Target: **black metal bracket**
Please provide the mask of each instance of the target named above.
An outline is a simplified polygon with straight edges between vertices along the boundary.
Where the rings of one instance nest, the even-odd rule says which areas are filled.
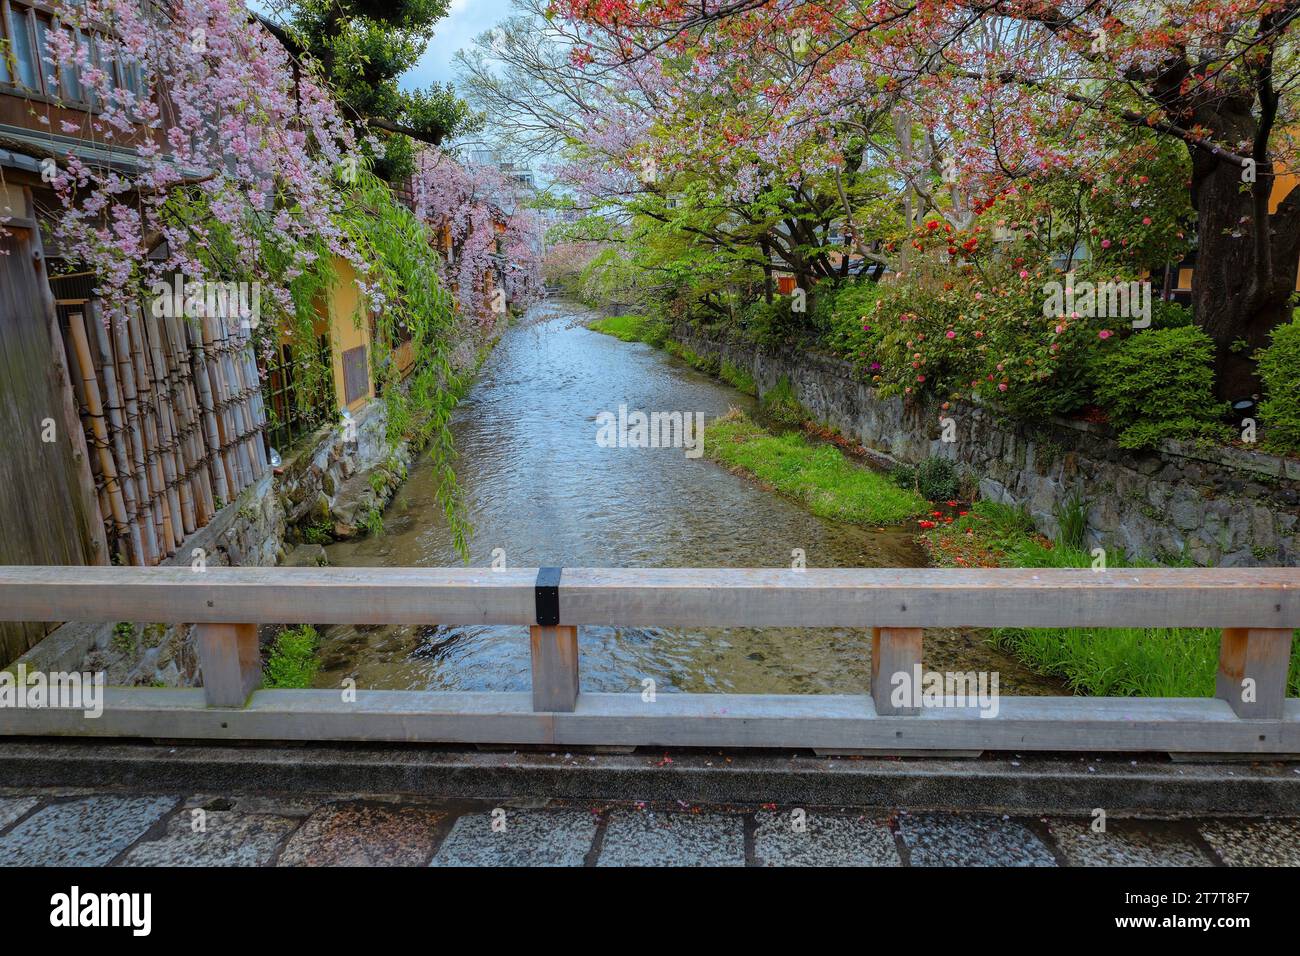
[[[563,568],[559,567],[543,567],[539,569],[535,585],[536,622],[539,626],[554,626],[559,624],[559,586]]]

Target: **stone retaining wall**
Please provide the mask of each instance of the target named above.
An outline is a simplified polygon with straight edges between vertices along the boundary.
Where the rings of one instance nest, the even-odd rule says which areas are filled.
[[[1132,557],[1185,559],[1202,566],[1300,565],[1300,461],[1233,447],[1200,447],[1194,443],[1167,441],[1158,451],[1135,452],[1119,448],[1106,427],[1059,418],[1038,425],[1013,420],[988,407],[962,402],[944,412],[956,426],[956,442],[942,442],[938,408],[878,397],[848,361],[808,352],[772,353],[744,341],[714,339],[688,327],[678,327],[673,336],[699,355],[715,357],[751,371],[761,395],[786,377],[811,417],[898,461],[912,464],[932,455],[953,459],[978,485],[980,496],[1027,508],[1040,532],[1054,537],[1062,505],[1077,491],[1087,504],[1089,546],[1121,551]]]

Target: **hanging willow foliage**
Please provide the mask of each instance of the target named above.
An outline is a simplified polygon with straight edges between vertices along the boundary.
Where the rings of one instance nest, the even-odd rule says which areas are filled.
[[[366,308],[376,305],[371,348],[372,379],[385,405],[388,443],[394,447],[403,440],[428,450],[429,463],[438,473],[436,500],[447,518],[457,552],[467,561],[469,530],[454,470],[455,450],[450,425],[451,414],[465,385],[450,361],[458,323],[455,302],[438,277],[439,258],[425,224],[397,200],[388,184],[365,168],[358,168],[354,181],[344,186],[334,217],[337,227],[368,270],[361,280],[366,284],[353,320],[359,326],[367,320]],[[281,335],[287,335],[291,345],[297,402],[308,403],[332,384],[330,357],[321,355],[315,340],[321,307],[339,280],[333,255],[326,240],[319,237],[304,269],[304,257],[277,241],[273,214],[255,213],[251,233],[259,244],[256,253],[264,271],[283,278],[287,295],[262,295],[263,315],[256,332],[263,355],[272,354]],[[200,238],[194,251],[211,274],[235,281],[252,280],[238,264],[249,261],[248,251],[236,248],[231,233],[204,213],[205,195],[195,191],[170,197],[168,214],[189,225],[191,233]],[[409,335],[413,364],[404,381],[395,352]]]
[[[337,224],[371,267],[367,280],[385,300],[376,320],[371,355],[373,375],[387,405],[388,443],[410,440],[421,446],[429,444],[430,465],[438,471],[437,499],[449,524],[457,551],[467,561],[470,528],[465,518],[454,469],[455,449],[449,422],[463,385],[450,359],[457,326],[455,302],[438,277],[439,258],[425,224],[409,209],[397,201],[388,185],[370,171],[362,169]],[[414,364],[404,384],[395,351],[409,334]]]

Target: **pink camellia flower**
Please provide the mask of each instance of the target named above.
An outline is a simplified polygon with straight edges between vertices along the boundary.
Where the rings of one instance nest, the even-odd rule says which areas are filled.
[[[1058,334],[1062,334],[1064,332],[1065,328],[1064,324],[1058,324],[1055,328],[1055,332]]]
[[[1142,221],[1143,225],[1148,226],[1152,224],[1152,219],[1149,217],[1144,217]]]
[[[1021,279],[1029,279],[1029,272],[1022,269],[1019,274]]]
[[[1111,240],[1107,239],[1103,239],[1101,243],[1102,248],[1108,248],[1112,245]]]
[[[1000,383],[998,386],[999,391],[1004,392],[1008,390],[1008,385],[1005,383]]]
[[[1109,330],[1101,330],[1098,334],[1100,339],[1104,340],[1109,338],[1113,333]]]
[[[947,330],[946,336],[949,340],[955,338],[955,331],[951,330]]]
[[[917,382],[920,383],[925,381],[925,376],[923,375],[918,375],[916,378]]]

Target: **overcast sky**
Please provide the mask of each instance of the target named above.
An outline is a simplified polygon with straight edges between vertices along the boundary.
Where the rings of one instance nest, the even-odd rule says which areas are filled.
[[[420,87],[432,82],[446,82],[453,79],[452,56],[457,50],[470,46],[474,37],[489,29],[509,15],[511,11],[510,0],[452,0],[448,16],[437,23],[435,35],[418,64],[401,78],[405,87]]]

